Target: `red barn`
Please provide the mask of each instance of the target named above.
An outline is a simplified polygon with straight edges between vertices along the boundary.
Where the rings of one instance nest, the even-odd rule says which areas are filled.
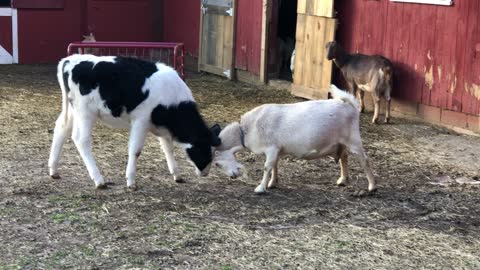
[[[397,113],[442,124],[480,131],[480,2],[476,0],[347,0],[174,0],[0,0],[0,62],[38,63],[45,62],[55,62],[65,55],[67,43],[81,40],[83,35],[93,32],[98,41],[155,41],[184,42],[187,55],[187,67],[242,80],[265,82],[271,78],[292,79],[281,72],[285,70],[285,48],[291,38],[296,41],[295,72],[293,76],[292,92],[297,95],[309,98],[324,98],[325,88],[332,81],[332,63],[325,60],[323,44],[336,38],[348,51],[369,54],[381,54],[391,59],[396,67],[396,77],[394,89],[392,108]],[[342,83],[340,76],[333,67],[334,82]]]

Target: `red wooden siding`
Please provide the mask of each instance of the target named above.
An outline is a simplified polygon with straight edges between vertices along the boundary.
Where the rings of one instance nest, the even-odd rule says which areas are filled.
[[[1,46],[11,54],[12,54],[12,22],[12,18],[8,16],[0,16],[0,46]]]
[[[381,54],[391,59],[396,67],[396,77],[393,97],[444,109],[472,114],[480,114],[480,27],[478,23],[480,19],[480,1],[455,1],[455,5],[450,7],[431,5],[396,3],[385,0],[377,1],[352,0],[335,2],[340,24],[337,34],[337,38],[348,51],[369,54]]]
[[[114,41],[151,41],[153,36],[153,21],[154,11],[151,7],[151,0],[92,0],[88,0],[88,9],[87,24],[88,32],[93,32],[97,40]]]
[[[82,1],[70,0],[66,0],[64,9],[18,9],[18,16],[19,42],[19,62],[24,64],[35,63],[55,62],[66,55],[66,49],[68,44],[72,41],[79,40],[83,33],[82,29],[81,4]]]
[[[163,2],[162,25],[162,40],[172,42],[184,42],[186,52],[198,58],[199,46],[200,16],[200,0],[179,0],[171,1],[167,0]]]
[[[246,70],[258,75],[260,72],[261,44],[262,26],[262,0],[237,0],[237,16],[235,61],[235,67],[239,69]]]

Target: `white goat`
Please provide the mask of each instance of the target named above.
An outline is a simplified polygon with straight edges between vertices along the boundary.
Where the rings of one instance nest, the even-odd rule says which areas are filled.
[[[278,182],[277,166],[279,157],[283,155],[290,155],[304,159],[314,159],[326,156],[333,156],[336,161],[340,160],[341,176],[337,181],[337,185],[345,185],[348,178],[348,167],[347,163],[348,153],[355,155],[365,171],[369,183],[368,190],[373,192],[376,188],[374,177],[362,145],[359,128],[359,114],[358,105],[354,97],[332,85],[330,91],[334,98],[327,100],[309,101],[292,104],[268,104],[260,106],[244,114],[240,121],[229,124],[219,135],[222,142],[216,149],[216,155],[214,162],[217,166],[221,167],[226,174],[233,178],[240,175],[241,166],[235,159],[235,153],[245,148],[257,154],[265,154],[266,158],[263,178],[260,185],[256,187],[255,193],[266,193],[268,179],[268,189],[276,186]]]

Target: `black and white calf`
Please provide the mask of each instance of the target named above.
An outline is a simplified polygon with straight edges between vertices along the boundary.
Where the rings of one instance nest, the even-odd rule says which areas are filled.
[[[94,160],[92,153],[91,133],[97,118],[113,127],[130,129],[130,134],[126,175],[128,188],[135,188],[136,163],[149,131],[158,137],[166,157],[169,170],[175,181],[181,181],[178,168],[173,155],[173,140],[183,145],[191,162],[195,165],[197,174],[204,177],[208,174],[213,157],[212,146],[217,146],[221,143],[218,137],[219,129],[207,127],[198,110],[190,89],[172,68],[160,63],[153,63],[131,58],[108,56],[99,57],[91,55],[72,55],[61,60],[58,65],[57,76],[62,92],[62,111],[56,122],[49,161],[49,172],[52,178],[59,178],[57,170],[60,153],[67,136],[72,134],[72,138],[97,188],[105,188],[105,182]]]

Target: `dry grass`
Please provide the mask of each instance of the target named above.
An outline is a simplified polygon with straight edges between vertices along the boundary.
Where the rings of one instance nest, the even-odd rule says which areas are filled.
[[[47,162],[53,124],[60,110],[61,100],[53,66],[0,66],[0,143],[2,150],[0,161],[0,269],[334,269],[480,269],[480,241],[480,198],[478,188],[458,185],[447,187],[432,186],[427,183],[439,174],[473,177],[479,176],[480,139],[453,134],[445,130],[397,119],[390,125],[373,126],[368,123],[370,115],[362,115],[362,136],[381,188],[376,194],[360,198],[352,196],[355,186],[366,186],[365,176],[354,160],[351,167],[352,185],[340,188],[333,185],[339,174],[338,165],[328,158],[309,162],[286,158],[280,162],[280,187],[265,196],[257,196],[252,192],[261,177],[263,158],[245,152],[240,155],[249,172],[249,176],[233,182],[214,169],[208,178],[196,178],[181,152],[176,152],[188,183],[176,184],[168,173],[165,160],[156,141],[150,137],[139,161],[138,176],[139,192],[125,191],[124,175],[128,133],[99,126],[94,133],[96,159],[105,177],[115,183],[109,190],[96,191],[73,144],[69,141],[65,146],[60,169],[62,180],[52,180],[47,175]],[[229,82],[213,76],[190,74],[188,82],[207,120],[224,124],[237,119],[244,112],[258,105],[269,102],[292,102],[297,100],[284,91]]]

